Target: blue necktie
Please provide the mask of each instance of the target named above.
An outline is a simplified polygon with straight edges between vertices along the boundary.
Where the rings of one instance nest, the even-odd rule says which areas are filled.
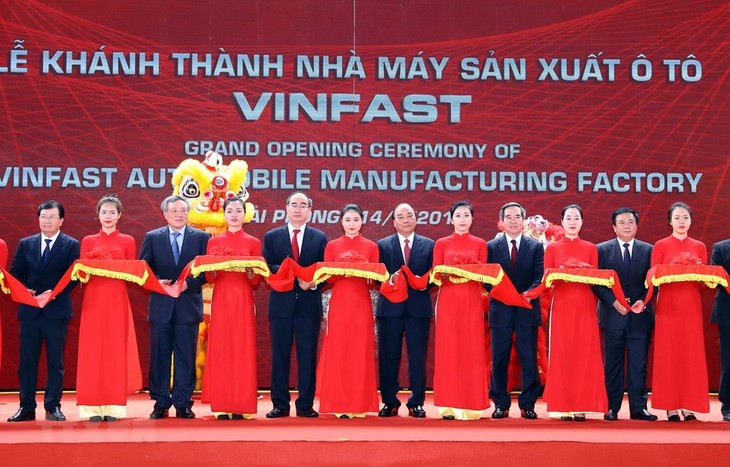
[[[625,272],[628,273],[630,268],[631,260],[631,258],[629,250],[629,243],[624,243],[623,245],[624,249],[623,258],[623,264]]]
[[[172,235],[173,239],[172,240],[172,249],[173,257],[175,264],[177,264],[179,260],[180,254],[180,248],[178,243],[178,239],[182,233],[178,232],[173,232]]]
[[[51,249],[50,245],[52,241],[51,239],[45,239],[44,241],[46,245],[42,253],[41,259],[43,264],[45,265],[48,259],[50,253],[50,249]]]

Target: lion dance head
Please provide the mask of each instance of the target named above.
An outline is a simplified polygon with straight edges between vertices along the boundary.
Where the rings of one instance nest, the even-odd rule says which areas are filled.
[[[235,196],[241,197],[246,205],[246,214],[244,222],[249,222],[254,216],[255,208],[253,204],[248,201],[249,195],[245,187],[248,174],[248,166],[246,162],[241,160],[232,160],[228,165],[224,165],[222,156],[218,153],[213,151],[208,151],[203,162],[193,159],[187,159],[181,162],[173,173],[172,178],[173,194],[186,198],[190,203],[189,224],[194,227],[202,229],[214,234],[220,233],[225,230],[226,226],[223,207],[226,200]]]

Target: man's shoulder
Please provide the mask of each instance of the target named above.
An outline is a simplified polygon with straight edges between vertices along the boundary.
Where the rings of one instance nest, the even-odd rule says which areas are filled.
[[[722,249],[726,249],[730,248],[730,239],[726,239],[717,242],[713,245],[713,249],[718,249],[718,250]]]
[[[397,234],[392,234],[380,239],[376,242],[378,246],[387,247],[391,245],[395,237],[396,238],[397,238]]]
[[[635,246],[637,245],[643,248],[650,249],[654,248],[653,247],[653,245],[647,242],[636,239],[635,240]]]
[[[596,248],[600,251],[602,250],[606,250],[610,248],[615,244],[617,243],[617,241],[614,237],[613,239],[607,240],[603,242],[596,244]],[[636,240],[637,244],[640,241]]]
[[[326,234],[322,231],[318,229],[307,224],[305,234],[308,230],[309,234],[310,234],[321,238],[326,240]],[[286,226],[283,227],[286,229]]]
[[[201,229],[195,228],[196,227],[187,226],[186,228],[188,231],[188,233],[194,236],[203,237],[210,237],[210,235],[208,232]]]
[[[59,239],[63,239],[63,240],[72,244],[79,244],[79,241],[75,238],[62,232],[59,235]]]
[[[428,237],[421,235],[417,234],[416,233],[414,238],[422,242],[432,245],[435,243],[434,240]]]
[[[157,235],[164,234],[165,232],[168,228],[167,226],[162,226],[164,227],[159,227],[149,231],[144,235],[147,237]]]
[[[26,244],[35,241],[40,241],[40,233],[37,233],[32,235],[24,237],[19,240],[19,244]]]

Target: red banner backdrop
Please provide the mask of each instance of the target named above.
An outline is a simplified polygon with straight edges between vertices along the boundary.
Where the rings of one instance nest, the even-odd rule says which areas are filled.
[[[13,253],[19,238],[36,232],[35,209],[42,200],[57,199],[66,206],[65,232],[79,238],[98,230],[94,207],[101,194],[117,192],[126,207],[120,228],[141,242],[144,232],[163,223],[158,203],[172,191],[170,173],[184,158],[200,158],[209,148],[250,165],[248,190],[258,213],[246,230],[257,237],[283,221],[285,198],[292,190],[306,190],[314,200],[313,224],[333,238],[340,235],[338,209],[355,200],[368,212],[363,234],[374,240],[393,232],[389,212],[398,202],[409,201],[418,211],[420,233],[436,238],[449,234],[448,207],[454,200],[469,199],[477,209],[473,233],[490,239],[497,231],[498,206],[511,199],[523,203],[529,211],[557,223],[562,206],[578,202],[585,211],[583,238],[595,242],[611,238],[610,213],[619,206],[629,205],[641,212],[640,238],[652,242],[669,234],[665,211],[672,202],[683,199],[696,210],[691,235],[711,245],[726,236],[728,167],[725,153],[730,144],[727,74],[730,4],[722,0],[645,0],[444,2],[436,0],[231,1],[181,2],[166,1],[2,0],[0,23],[0,162],[0,192],[4,203],[1,235]],[[17,387],[17,323],[13,304],[2,300],[3,349],[0,388]],[[270,367],[266,290],[257,291],[260,354],[259,381],[268,382]],[[147,366],[146,293],[134,289],[132,296],[144,370]],[[717,386],[717,331],[708,324],[706,335],[711,387]],[[66,386],[75,386],[76,319],[68,336]]]

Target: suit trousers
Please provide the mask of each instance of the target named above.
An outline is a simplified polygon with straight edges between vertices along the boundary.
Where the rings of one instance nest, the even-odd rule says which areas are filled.
[[[272,345],[272,364],[271,397],[273,406],[282,410],[289,410],[290,397],[289,388],[292,343],[296,346],[297,366],[297,385],[299,394],[295,403],[297,411],[312,408],[315,393],[316,379],[316,368],[317,350],[321,319],[317,317],[295,317],[293,318],[270,318],[270,330]]]
[[[56,407],[60,407],[60,403],[62,395],[64,375],[64,350],[68,324],[68,320],[54,320],[46,319],[42,314],[34,320],[20,320],[20,350],[18,372],[20,387],[20,406],[27,410],[34,410],[37,405],[35,399],[40,355],[43,342],[45,342],[48,374],[45,390],[44,403],[45,410],[51,410]]]
[[[540,391],[540,382],[537,364],[537,342],[538,326],[522,326],[513,315],[512,325],[505,327],[490,327],[492,358],[492,369],[490,381],[489,395],[497,407],[507,410],[511,405],[511,397],[507,390],[508,378],[508,369],[513,341],[513,332],[516,337],[516,344],[522,372],[522,389],[518,399],[519,409],[534,410],[535,403]]]
[[[376,327],[377,326],[379,354],[379,374],[382,403],[398,407],[401,403],[396,396],[400,386],[398,379],[402,354],[403,337],[405,336],[408,359],[409,381],[412,393],[407,403],[408,407],[420,406],[424,404],[425,398],[426,372],[426,360],[431,318],[415,318],[407,315],[399,317],[377,317]]]
[[[166,323],[150,323],[150,361],[149,384],[150,397],[155,401],[155,409],[167,409],[173,405],[178,409],[188,408],[193,406],[192,395],[195,387],[196,377],[196,362],[197,340],[199,326],[198,322],[177,324],[175,321]],[[172,394],[170,391],[171,361],[173,361],[174,369]]]
[[[730,414],[730,325],[719,324],[720,358],[721,367],[718,393],[718,397],[722,405],[721,410],[723,416]]]
[[[648,391],[646,386],[647,372],[647,359],[651,338],[651,331],[630,332],[627,328],[620,330],[603,329],[604,362],[605,382],[610,410],[619,411],[623,400],[624,388],[628,392],[630,413],[639,412],[647,408]]]

